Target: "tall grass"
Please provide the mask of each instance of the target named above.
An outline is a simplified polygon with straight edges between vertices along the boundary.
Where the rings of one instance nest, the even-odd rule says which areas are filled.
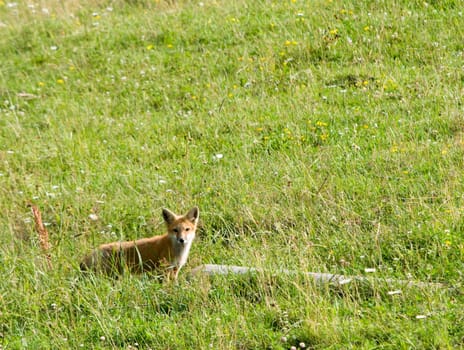
[[[462,275],[464,254],[462,209],[464,145],[462,95],[463,28],[460,1],[406,1],[380,2],[358,1],[57,1],[45,0],[36,2],[0,2],[0,220],[2,229],[0,237],[0,343],[2,348],[141,348],[148,349],[211,348],[234,349],[307,347],[316,349],[429,348],[459,348],[463,346]],[[201,208],[202,229],[178,285],[164,284],[149,276],[124,276],[116,280],[98,276],[83,278],[78,270],[79,259],[98,243],[163,233],[161,207],[181,212],[195,204]],[[445,283],[445,290],[392,287],[377,282],[369,286],[317,287],[306,276],[279,276],[280,268],[361,275],[375,268],[374,276]],[[232,264],[264,268],[259,275],[188,278],[189,269],[203,263]],[[27,203],[31,201],[39,207],[51,240],[52,271],[47,269]],[[387,293],[400,288],[401,294]]]

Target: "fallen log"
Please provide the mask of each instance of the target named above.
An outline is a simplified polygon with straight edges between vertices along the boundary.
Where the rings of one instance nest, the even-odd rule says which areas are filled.
[[[427,288],[434,287],[439,289],[444,287],[444,285],[440,283],[432,283],[408,280],[400,280],[388,278],[379,278],[363,276],[348,276],[337,274],[313,272],[302,272],[302,274],[312,278],[316,283],[324,285],[328,284],[340,286],[354,282],[382,283],[388,285],[397,285],[405,287],[412,287]],[[266,271],[257,268],[240,266],[226,265],[204,264],[192,269],[191,273],[192,277],[200,274],[211,275],[221,275],[234,274],[238,275],[251,274]],[[281,269],[276,271],[277,274],[292,275],[298,274],[300,272],[285,269]]]

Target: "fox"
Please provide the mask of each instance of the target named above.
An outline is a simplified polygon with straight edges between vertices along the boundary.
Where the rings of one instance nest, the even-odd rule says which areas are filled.
[[[167,231],[164,235],[157,235],[150,238],[144,238],[133,241],[119,241],[100,245],[100,246],[84,257],[80,264],[80,270],[85,271],[103,272],[108,275],[120,274],[127,270],[132,273],[139,273],[151,271],[164,271],[169,279],[177,280],[180,269],[185,265],[195,236],[199,218],[199,207],[193,207],[184,215],[177,215],[165,208],[162,209],[162,216],[166,225]]]

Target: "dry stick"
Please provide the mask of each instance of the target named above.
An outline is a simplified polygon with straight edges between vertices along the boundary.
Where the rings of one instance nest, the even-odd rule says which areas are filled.
[[[417,281],[409,281],[392,279],[372,278],[361,276],[347,276],[327,273],[305,272],[302,274],[313,278],[316,283],[342,285],[347,284],[353,281],[368,282],[374,282],[390,284],[401,284],[407,287],[431,287],[442,288],[445,286],[440,283],[429,283]],[[263,270],[260,270],[255,268],[239,266],[225,265],[204,264],[197,267],[190,272],[194,276],[202,273],[208,275],[244,274],[255,273]],[[278,271],[285,275],[295,274],[298,272],[284,269]]]
[[[33,205],[31,205],[31,207],[32,213],[34,217],[35,225],[39,238],[39,242],[41,247],[45,254],[47,261],[48,267],[50,268],[52,267],[51,258],[49,251],[50,247],[49,239],[49,235],[43,224],[41,214],[37,206]]]

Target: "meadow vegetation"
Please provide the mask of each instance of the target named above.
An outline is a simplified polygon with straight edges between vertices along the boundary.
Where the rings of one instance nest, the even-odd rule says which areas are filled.
[[[0,293],[0,349],[78,348],[203,349],[290,349],[304,344],[309,349],[449,349],[464,347],[463,273],[464,269],[464,117],[463,92],[464,25],[461,1],[250,0],[156,1],[140,0],[0,1]],[[164,232],[161,207],[182,213],[196,204],[200,207],[202,227],[177,284],[161,283],[151,276],[124,276],[116,280],[100,276],[81,277],[78,261],[93,247],[104,242],[134,239]],[[305,275],[280,275],[278,270],[315,271],[444,283],[444,288],[410,288],[378,282],[367,285],[317,286]],[[256,275],[188,278],[190,269],[204,263],[252,266],[264,269]],[[34,227],[28,203],[39,206],[50,234],[53,269],[48,269]]]

